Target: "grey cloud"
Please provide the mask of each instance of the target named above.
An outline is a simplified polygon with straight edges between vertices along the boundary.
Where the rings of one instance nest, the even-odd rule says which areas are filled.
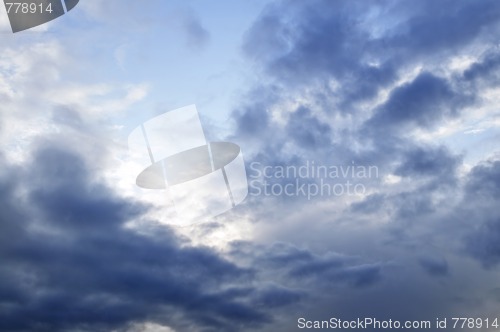
[[[277,57],[286,51],[291,41],[291,29],[287,27],[283,19],[284,15],[277,15],[278,7],[274,3],[273,9],[268,9],[266,13],[260,17],[258,19],[249,30],[246,34],[244,42],[242,47],[245,53],[256,61],[265,62],[273,60],[273,58]]]
[[[291,1],[278,5],[274,4],[270,6],[248,32],[244,48],[249,55],[266,69],[266,73],[278,78],[288,85],[298,81],[308,83],[312,80],[337,79],[341,85],[341,92],[329,92],[338,95],[346,101],[372,97],[377,90],[394,81],[398,71],[415,59],[416,55],[431,57],[437,56],[436,51],[450,52],[453,47],[463,47],[477,38],[487,38],[481,33],[486,32],[486,26],[493,30],[498,29],[494,13],[499,10],[497,4],[493,1],[478,3],[467,1],[436,5],[431,1],[422,1],[417,4],[407,1],[396,4],[385,2],[371,3],[370,8],[384,12],[388,18],[397,16],[400,23],[390,30],[383,31],[382,35],[374,37],[370,35],[367,27],[357,22],[369,12],[365,7],[352,2],[340,1],[333,3],[326,1],[316,1],[305,3]],[[470,19],[470,14],[483,19]],[[381,63],[377,65],[370,64],[374,61]]]
[[[385,193],[383,200],[377,201],[379,210],[390,214],[394,222],[394,227],[400,228],[402,233],[409,234],[415,231],[415,227],[429,227],[432,233],[432,226],[424,221],[432,220],[436,214],[450,214],[459,200],[455,197],[461,189],[461,182],[458,171],[462,164],[462,156],[454,154],[443,146],[415,145],[417,146],[409,146],[404,150],[398,151],[398,158],[394,168],[394,174],[401,176],[403,181],[407,184],[408,188],[402,188],[394,193]],[[368,198],[365,202],[359,203],[363,208],[363,204],[370,206]]]
[[[394,36],[388,39],[389,45],[393,44],[395,48],[405,49],[405,56],[412,56],[412,54],[433,54],[438,51],[449,53],[470,43],[483,34],[487,39],[490,31],[498,31],[498,16],[500,9],[496,1],[486,1],[478,2],[466,0],[458,2],[449,0],[438,3],[429,0],[416,3],[409,1],[402,1],[394,9],[404,11],[410,17],[394,28]]]
[[[125,222],[141,217],[148,208],[118,196],[109,188],[98,181],[85,160],[75,152],[69,152],[66,148],[40,141],[30,162],[20,168],[12,168],[4,161],[0,180],[2,201],[0,257],[4,263],[0,269],[2,281],[0,302],[6,310],[0,311],[0,329],[12,331],[108,331],[112,329],[127,329],[130,324],[146,321],[152,321],[182,330],[201,331],[228,331],[265,328],[273,325],[274,317],[287,308],[307,300],[309,291],[314,291],[319,287],[369,287],[381,279],[382,266],[377,263],[366,263],[359,259],[337,254],[321,255],[286,244],[262,248],[254,244],[236,245],[232,255],[239,264],[230,262],[208,248],[191,246],[178,238],[170,229],[153,227],[142,236],[123,227]],[[17,198],[17,192],[24,192]]]
[[[457,169],[461,162],[460,156],[452,155],[447,149],[442,146],[438,147],[415,147],[404,153],[404,158],[401,164],[395,169],[395,174],[402,176],[414,176],[415,178],[424,177],[438,177],[441,182],[450,178],[455,178]]]
[[[426,38],[434,38],[447,44],[446,33],[429,34],[422,22],[452,24],[445,28],[454,30],[453,45],[463,47],[486,38],[485,27],[497,28],[493,20],[477,21],[459,25],[458,21],[470,10],[476,15],[496,10],[493,1],[480,6],[467,1],[448,5],[456,11],[428,10],[435,6],[428,0],[417,5],[409,1],[396,4],[383,1],[371,4],[372,13],[385,13],[388,20],[394,19],[398,24],[382,28],[366,17],[370,11],[356,3],[344,1],[331,2],[325,1],[307,2],[289,1],[270,5],[248,31],[243,48],[250,58],[262,68],[264,73],[263,83],[254,86],[244,102],[253,106],[239,108],[234,114],[237,136],[245,140],[249,146],[258,139],[267,143],[255,148],[262,154],[279,155],[292,136],[295,147],[308,157],[315,150],[315,159],[327,159],[322,153],[334,151],[337,160],[368,160],[381,166],[392,161],[395,155],[414,145],[404,134],[418,126],[424,129],[434,128],[447,119],[459,116],[463,109],[477,102],[476,89],[468,81],[455,77],[450,78],[424,70],[412,80],[392,90],[387,101],[383,105],[371,110],[372,116],[363,124],[339,131],[333,121],[324,125],[317,116],[318,112],[328,116],[340,112],[344,117],[356,119],[358,112],[365,112],[358,102],[369,100],[382,90],[391,86],[409,68],[427,60],[434,71],[436,66],[435,60],[449,55],[450,45],[441,47],[437,41],[432,48],[419,48]],[[306,88],[311,99],[321,109],[313,115],[308,112],[293,112],[282,128],[269,117],[268,110],[281,103],[303,92],[302,88]],[[354,144],[373,145],[373,150],[366,150],[361,154],[350,146]],[[380,31],[377,35],[371,35],[370,24]],[[326,139],[330,131],[337,140]],[[468,29],[468,33],[458,33],[462,29]],[[296,109],[309,108],[299,104]],[[360,24],[363,18],[370,23]],[[412,33],[419,40],[413,41]],[[331,87],[331,81],[337,82]],[[441,16],[434,16],[438,11]]]
[[[481,89],[495,84],[497,63],[494,49],[500,32],[498,22],[499,2],[447,1],[438,3],[431,1],[379,1],[361,4],[353,1],[281,1],[268,7],[249,30],[242,48],[260,71],[262,78],[243,99],[242,104],[256,107],[242,107],[233,115],[236,123],[235,136],[243,139],[242,148],[256,151],[252,159],[270,165],[294,165],[312,159],[327,164],[355,161],[379,166],[382,175],[394,174],[402,177],[400,183],[388,184],[376,180],[373,194],[337,209],[325,197],[313,202],[294,201],[282,202],[261,197],[248,202],[250,214],[258,222],[269,225],[267,239],[291,239],[307,246],[324,248],[322,255],[288,246],[276,246],[264,251],[265,260],[240,244],[238,258],[245,257],[291,283],[315,285],[314,304],[309,304],[307,313],[321,319],[334,312],[354,318],[362,313],[382,317],[422,318],[448,313],[456,309],[479,312],[492,307],[470,305],[477,288],[470,280],[492,277],[480,269],[471,271],[467,254],[491,269],[498,264],[498,183],[494,163],[474,168],[463,180],[463,157],[436,142],[423,142],[411,135],[416,129],[424,131],[433,130],[464,115],[465,111],[481,104]],[[450,73],[444,65],[457,55],[463,55],[476,48],[488,49],[479,61],[463,71]],[[398,259],[402,265],[395,267],[364,259],[354,260],[349,256],[326,254],[331,249],[346,248],[367,257]],[[447,277],[470,287],[462,293],[463,302],[449,296],[457,290],[447,284]],[[274,120],[267,111],[283,108],[283,122]],[[269,98],[269,86],[278,86]],[[256,99],[254,91],[264,92]],[[344,126],[336,127],[337,118]]]
[[[84,120],[81,116],[79,112],[74,109],[70,107],[60,105],[62,106],[55,107],[52,113],[52,118],[53,122],[59,125],[65,125],[74,128],[84,128]]]
[[[429,216],[431,213],[436,212],[437,206],[434,204],[430,195],[426,194],[426,190],[422,188],[413,191],[409,191],[403,192],[398,194],[393,197],[392,202],[396,207],[396,220],[404,221],[413,220],[418,220],[426,216]]]
[[[470,231],[465,236],[465,241],[466,251],[482,263],[486,267],[491,268],[500,264],[500,213],[496,204],[500,198],[500,161],[496,160],[492,160],[473,168],[469,175],[465,188],[465,195],[463,204],[460,210],[462,218],[466,219],[471,226],[469,227]]]
[[[238,131],[238,136],[245,138],[253,138],[257,135],[260,135],[269,131],[270,129],[270,121],[269,106],[276,102],[280,92],[276,87],[270,86],[257,87],[255,90],[249,92],[248,97],[248,102],[242,105],[240,109],[234,111],[234,118]]]
[[[470,173],[466,188],[466,191],[470,198],[480,199],[495,200],[500,198],[500,161],[496,160],[491,160],[475,167]]]
[[[373,97],[379,89],[392,82],[396,77],[394,63],[389,60],[377,65],[372,64],[371,52],[374,46],[368,32],[360,29],[357,16],[363,16],[364,9],[354,3],[346,1],[337,1],[333,4],[326,1],[318,1],[303,3],[296,1],[291,1],[278,5],[271,5],[255,23],[249,31],[243,48],[251,59],[258,62],[269,76],[290,87],[295,87],[320,82],[322,91],[317,91],[318,95],[334,95],[340,99],[339,104],[328,106],[329,111],[353,112],[352,104]],[[334,91],[326,84],[331,78],[339,82],[339,91]]]
[[[375,284],[381,277],[380,270],[380,266],[376,264],[370,264],[353,267],[346,267],[338,266],[338,262],[335,261],[331,262],[326,261],[324,262],[317,262],[306,264],[295,269],[290,272],[290,275],[297,278],[307,278],[318,279],[321,281],[328,280],[329,284],[333,281],[346,281],[350,284],[356,287],[360,287]]]
[[[341,85],[336,92],[325,87],[325,92],[337,96],[342,101],[333,108],[345,112],[355,112],[354,102],[373,98],[379,90],[394,82],[402,70],[416,61],[432,61],[449,55],[458,48],[462,48],[480,39],[492,40],[492,31],[499,31],[495,13],[500,10],[494,1],[477,2],[467,1],[446,1],[437,5],[431,1],[421,1],[417,3],[406,1],[395,3],[387,1],[372,2],[367,6],[347,1],[334,2],[318,0],[309,2],[291,1],[270,5],[249,30],[244,46],[246,53],[264,69],[267,74],[290,87],[335,79]],[[394,26],[382,27],[376,21],[398,22]],[[374,20],[369,16],[375,13],[383,16]],[[372,30],[381,30],[376,36],[372,34]]]
[[[110,190],[100,184],[87,185],[93,181],[86,170],[88,167],[82,159],[76,155],[71,154],[59,149],[49,148],[42,148],[33,155],[33,165],[25,176],[30,178],[34,187],[30,194],[30,198],[27,204],[34,207],[42,207],[37,212],[49,223],[59,228],[65,228],[70,231],[77,232],[84,230],[92,231],[97,228],[101,232],[107,229],[115,229],[127,218],[133,218],[139,216],[144,210],[125,201],[109,199]]]
[[[500,263],[500,247],[499,243],[500,237],[500,215],[481,222],[474,232],[466,237],[466,244],[467,252],[483,264],[486,268],[492,268],[496,266]],[[471,222],[475,222],[475,220],[470,220]]]
[[[358,66],[358,59],[354,56],[359,54],[360,41],[366,41],[367,37],[354,26],[354,15],[347,15],[351,11],[356,12],[354,6],[345,1],[336,1],[335,6],[325,1],[302,3],[295,1],[291,1],[270,6],[249,31],[244,48],[254,59],[259,61],[268,69],[268,73],[278,76],[293,83],[297,81],[309,82],[313,79],[333,74],[347,74]]]
[[[468,68],[464,71],[463,76],[463,80],[469,81],[486,80],[488,84],[498,84],[500,81],[499,73],[498,71],[500,64],[500,55],[496,52],[489,52],[483,56],[480,62],[475,62]]]
[[[202,25],[200,18],[193,13],[189,12],[183,15],[182,22],[182,27],[184,31],[186,38],[188,46],[194,49],[199,50],[206,46],[210,39],[210,34],[208,30]]]
[[[233,113],[237,126],[235,135],[245,139],[247,145],[258,151],[253,159],[272,165],[277,163],[292,164],[311,157],[325,163],[350,161],[354,160],[377,165],[385,174],[393,173],[418,182],[417,187],[385,198],[380,210],[389,209],[398,220],[411,218],[416,221],[422,215],[428,216],[442,208],[443,201],[435,199],[441,195],[449,195],[459,187],[457,171],[462,162],[461,156],[454,155],[441,146],[433,144],[423,145],[406,134],[415,128],[432,129],[461,115],[464,109],[480,102],[473,82],[487,76],[487,70],[471,69],[479,75],[447,76],[440,69],[439,63],[477,42],[487,45],[498,32],[498,25],[494,15],[500,8],[496,1],[474,2],[470,1],[448,2],[438,5],[431,1],[414,2],[408,1],[399,2],[379,1],[366,6],[346,1],[315,1],[311,2],[285,1],[268,7],[247,33],[243,49],[263,70],[265,80],[250,91],[265,91],[270,79],[282,88],[270,98],[260,98],[255,106]],[[283,126],[273,122],[266,110],[294,99],[294,91],[301,96],[303,86],[307,91],[308,104],[318,105],[314,115],[307,111],[295,112],[289,108],[290,117]],[[410,69],[422,64],[423,68],[417,76],[390,91],[387,101],[374,108],[347,103],[356,99],[358,87],[360,98],[370,98],[383,88],[387,88]],[[338,130],[332,117],[339,111],[344,117],[356,119],[359,111],[371,115],[366,122],[360,121],[351,128]],[[332,120],[328,126],[318,119],[330,116]],[[252,125],[252,135],[248,135],[249,124],[257,124],[260,120],[265,126]],[[253,102],[255,95],[250,93],[246,102]],[[329,87],[330,80],[337,82],[337,87]],[[308,109],[299,102],[295,109]],[[333,140],[325,139],[330,134],[337,137]],[[372,93],[363,88],[364,80]],[[375,202],[370,211],[377,212]],[[319,111],[323,117],[315,117]]]
[[[469,103],[467,96],[453,90],[449,83],[446,80],[425,72],[420,74],[411,82],[397,88],[392,91],[388,101],[382,106],[370,121],[366,124],[369,129],[382,132],[386,130],[391,130],[404,132],[413,126],[427,128],[431,128],[444,119],[456,116],[459,110]]]
[[[351,204],[350,209],[351,211],[360,213],[369,214],[374,213],[383,208],[383,204],[385,199],[385,195],[381,194],[372,194],[368,196],[362,201]]]
[[[256,296],[255,303],[260,306],[271,309],[290,305],[295,303],[301,300],[305,295],[295,290],[284,287],[277,284],[271,284],[264,287],[262,291]]]
[[[496,60],[490,55],[464,72],[463,77],[450,77],[429,71],[427,67],[476,42],[486,42],[497,37],[498,1],[420,2],[408,1],[361,4],[350,1],[283,1],[268,8],[247,34],[244,50],[263,70],[263,81],[253,87],[234,114],[236,138],[245,141],[254,160],[271,165],[301,164],[308,156],[326,162],[362,161],[378,165],[385,172],[395,173],[408,181],[400,190],[375,193],[345,208],[349,212],[322,210],[326,202],[281,202],[278,210],[274,200],[249,200],[243,209],[260,224],[276,224],[305,210],[295,238],[323,250],[316,251],[286,243],[269,246],[252,243],[234,243],[227,259],[210,249],[184,243],[169,229],[153,228],[149,235],[139,235],[123,227],[126,220],[141,218],[148,207],[120,197],[96,178],[84,158],[63,148],[40,146],[30,164],[13,166],[2,160],[0,170],[0,279],[0,329],[14,331],[107,331],[137,322],[153,321],[188,331],[233,331],[254,329],[276,331],[275,318],[297,310],[322,319],[334,312],[345,317],[376,314],[378,318],[426,319],[456,308],[475,309],[448,297],[453,289],[443,287],[430,288],[425,274],[437,277],[456,277],[461,266],[448,259],[460,244],[467,254],[491,270],[500,263],[499,165],[497,160],[473,168],[463,186],[456,173],[462,159],[439,145],[423,145],[406,135],[413,127],[430,128],[461,114],[463,107],[475,102],[476,83],[495,79]],[[388,101],[375,109],[360,105],[397,80],[404,71],[422,62],[425,68],[416,78],[390,91]],[[319,116],[305,105],[293,103],[284,126],[273,122],[270,111],[277,105],[284,104],[306,89],[314,104],[320,105]],[[371,8],[387,16],[386,25],[375,36],[362,24]],[[359,121],[360,128],[349,128],[342,132],[320,119],[330,116],[341,116]],[[200,22],[187,22],[185,28],[192,43],[203,45],[208,38]],[[82,119],[61,110],[54,112],[54,120],[78,130]],[[355,223],[360,215],[376,224],[365,229]],[[428,253],[412,271],[407,260]],[[200,234],[224,226],[215,222],[200,228]],[[288,228],[267,236],[286,241]],[[384,262],[398,256],[405,263],[398,267]],[[364,254],[360,256],[338,252],[341,247]],[[471,276],[463,275],[457,282],[469,281]],[[465,290],[461,293],[465,300],[473,296]],[[362,116],[374,113],[364,125]],[[387,224],[376,223],[388,214]],[[481,276],[483,271],[470,272]]]
[[[388,102],[382,108],[380,115],[380,120],[376,123],[388,122],[392,122],[396,124],[403,124],[408,121],[414,121],[423,126],[429,126],[434,120],[438,120],[442,113],[441,108],[442,103],[447,102],[454,96],[448,84],[444,80],[440,79],[429,73],[421,74],[412,82],[396,89],[392,93]],[[444,111],[449,111],[446,106]]]
[[[304,107],[299,107],[296,111],[291,114],[285,130],[288,138],[290,138],[295,141],[297,145],[309,149],[315,149],[327,145],[331,142],[330,138],[331,130],[330,126],[324,123],[322,123],[312,114],[310,110]]]
[[[447,276],[449,273],[449,267],[447,261],[443,259],[440,259],[432,257],[424,257],[419,260],[420,267],[421,266],[429,275],[438,277]]]
[[[400,176],[401,183],[396,185],[399,189],[395,190],[380,189],[377,193],[366,196],[363,200],[352,203],[346,211],[352,213],[347,218],[359,216],[367,217],[373,220],[389,218],[389,224],[387,229],[381,226],[383,232],[388,231],[395,241],[403,245],[410,244],[410,238],[418,240],[420,231],[432,238],[442,230],[439,225],[447,222],[447,217],[457,206],[461,193],[461,182],[458,170],[462,164],[461,156],[453,154],[443,146],[420,146],[409,146],[404,150],[397,151],[392,155],[393,161],[393,174]],[[444,218],[444,220],[436,220],[435,218]],[[379,185],[384,186],[381,182]]]
[[[378,262],[372,263],[363,262],[360,258],[334,253],[316,254],[305,249],[301,249],[287,243],[277,243],[268,247],[256,247],[249,243],[235,243],[233,249],[233,255],[237,257],[246,257],[248,260],[250,254],[250,261],[256,266],[265,267],[265,271],[270,271],[273,276],[282,276],[284,283],[296,283],[303,287],[313,284],[315,289],[346,286],[354,288],[373,285],[382,278],[382,274],[383,264]]]

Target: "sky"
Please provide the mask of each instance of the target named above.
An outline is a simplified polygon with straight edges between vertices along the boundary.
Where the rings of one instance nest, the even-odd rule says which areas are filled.
[[[285,332],[303,330],[298,321],[350,320],[367,317],[397,321],[433,321],[430,331],[452,330],[452,317],[482,318],[482,331],[497,331],[496,327],[483,324],[500,317],[500,148],[500,3],[495,0],[348,1],[338,0],[173,1],[82,0],[73,10],[53,21],[25,31],[12,33],[4,6],[0,6],[0,284],[0,331],[224,332],[241,331]],[[195,103],[207,140],[238,143],[244,157],[249,192],[245,200],[227,212],[185,225],[181,221],[164,190],[145,190],[135,186],[138,169],[127,147],[127,136],[142,123],[162,113]],[[446,330],[435,327],[436,318],[449,320]],[[210,203],[192,200],[193,207]]]

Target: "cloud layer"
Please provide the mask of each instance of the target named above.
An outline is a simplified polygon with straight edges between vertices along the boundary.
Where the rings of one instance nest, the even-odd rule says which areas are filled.
[[[341,167],[375,166],[378,176],[360,178],[352,175],[327,181],[353,181],[367,188],[362,194],[313,196],[250,195],[242,205],[210,222],[182,229],[165,225],[161,199],[152,200],[133,188],[134,175],[127,167],[124,132],[161,108],[162,100],[148,101],[153,95],[150,82],[164,80],[175,86],[177,78],[163,75],[172,65],[165,61],[148,81],[125,75],[127,49],[143,43],[151,31],[160,36],[166,24],[165,43],[186,48],[185,66],[220,37],[211,32],[215,15],[211,10],[197,11],[183,7],[173,25],[158,18],[163,11],[133,13],[119,2],[81,4],[82,15],[67,26],[92,23],[82,39],[103,46],[103,52],[88,48],[80,55],[78,43],[71,43],[70,32],[9,38],[0,52],[0,141],[3,147],[0,162],[0,329],[8,331],[242,331],[297,331],[297,318],[317,319],[370,317],[404,320],[466,315],[493,319],[497,313],[500,254],[500,159],[498,149],[500,114],[497,110],[499,81],[498,41],[500,4],[496,1],[382,1],[368,2],[313,0],[270,1],[241,38],[242,60],[254,73],[235,99],[230,124],[223,129],[230,141],[239,142],[249,167],[256,162],[262,167],[317,165]],[[275,185],[295,185],[293,176],[264,179]],[[309,176],[299,179],[308,185],[321,185],[321,177]],[[115,40],[123,24],[130,39]],[[132,54],[139,57],[156,49],[154,45]],[[127,45],[117,53],[116,45]]]

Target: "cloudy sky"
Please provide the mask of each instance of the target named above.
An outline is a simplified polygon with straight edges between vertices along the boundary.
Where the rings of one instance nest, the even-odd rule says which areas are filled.
[[[370,318],[405,321],[460,317],[500,319],[500,47],[500,3],[496,0],[347,1],[335,0],[169,1],[83,0],[70,13],[37,28],[12,34],[4,7],[0,5],[0,331],[111,331],[115,332],[230,331],[299,331],[298,319],[315,320]],[[134,128],[157,114],[195,103],[208,140],[235,142],[241,147],[247,168],[249,193],[245,201],[226,213],[181,228],[164,191],[139,189],[135,184],[137,173],[127,148],[127,138]],[[313,174],[312,169],[328,169],[328,174]]]

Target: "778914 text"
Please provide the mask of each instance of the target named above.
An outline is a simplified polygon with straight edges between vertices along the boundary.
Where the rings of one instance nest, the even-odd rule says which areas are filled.
[[[343,320],[333,317],[327,320],[310,320],[302,317],[297,320],[297,327],[300,329],[383,329],[470,329],[499,329],[500,326],[498,318],[476,318],[464,317],[442,318],[437,318],[433,321],[429,320],[414,320],[402,321],[390,319],[386,320],[381,320],[374,318],[359,318],[352,320]]]

